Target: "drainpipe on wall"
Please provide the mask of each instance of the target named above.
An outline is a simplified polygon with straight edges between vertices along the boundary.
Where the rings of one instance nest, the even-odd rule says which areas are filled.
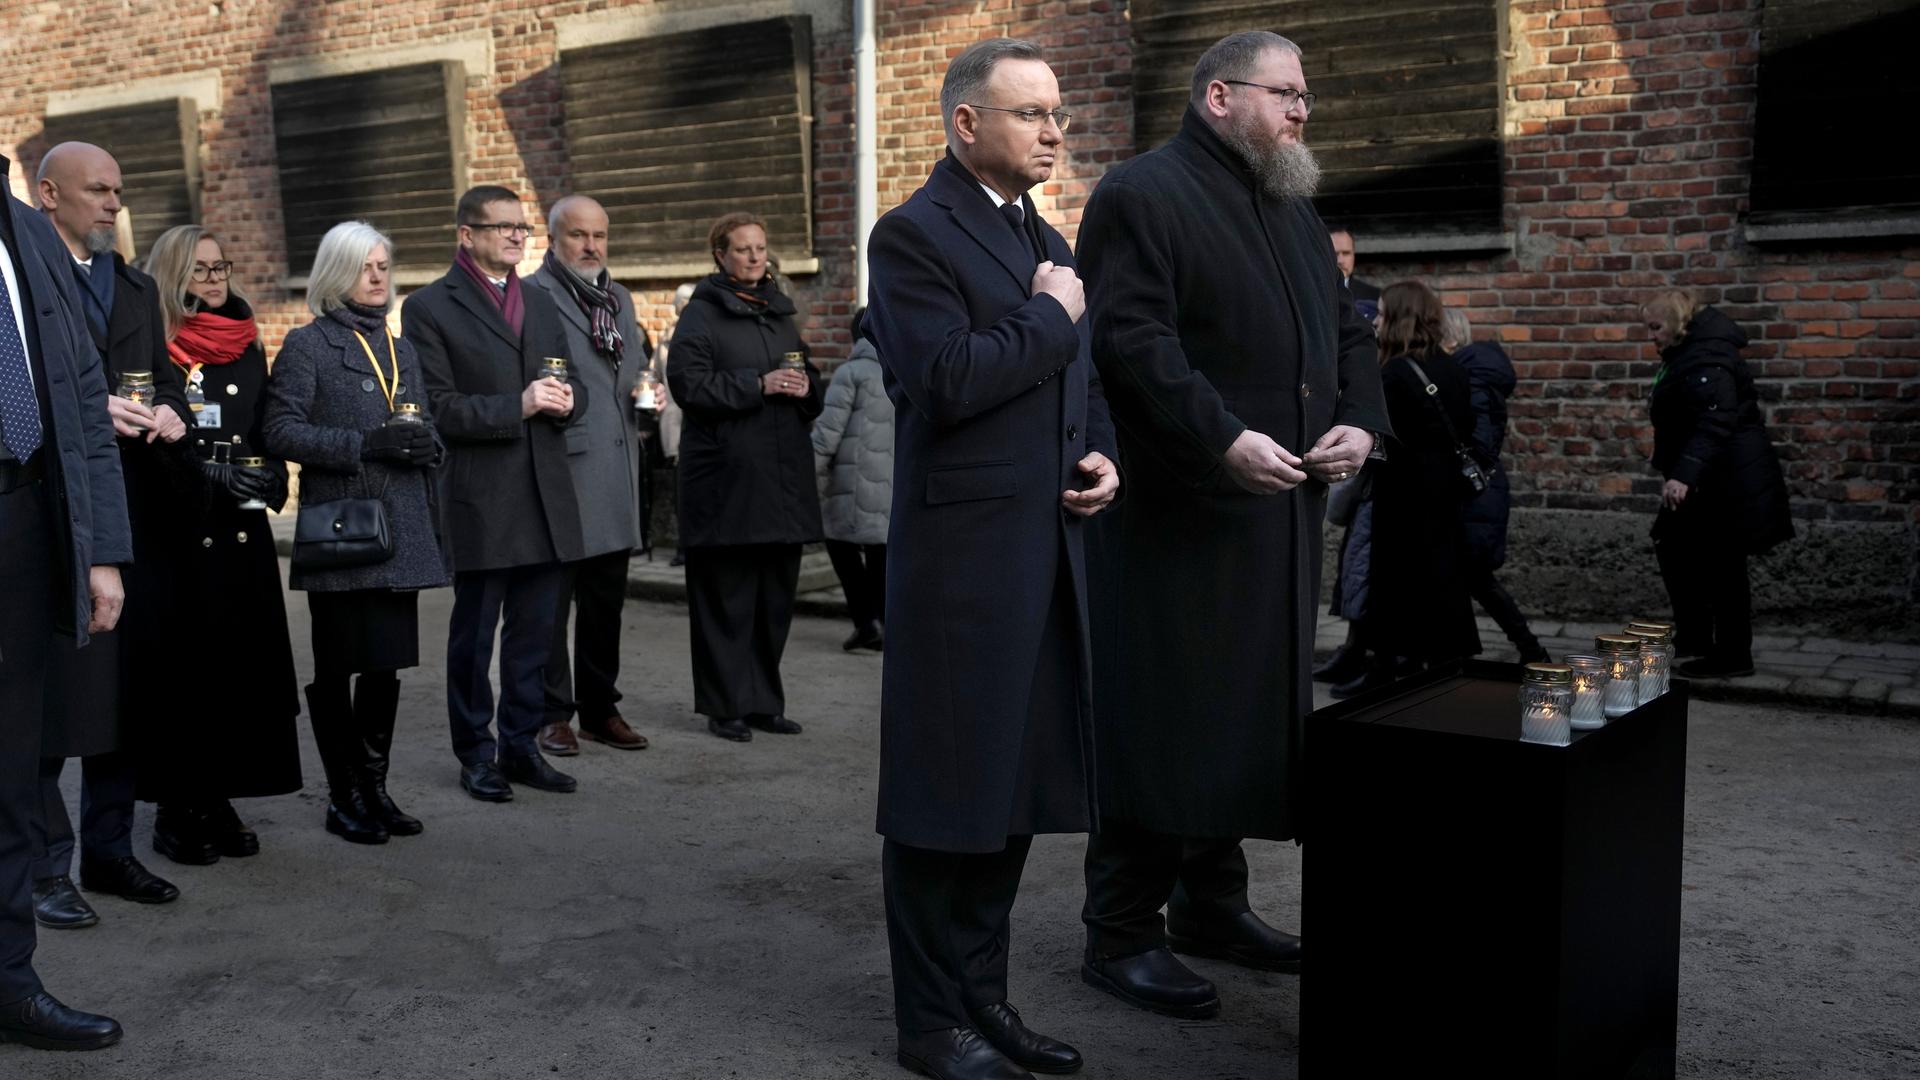
[[[875,82],[875,0],[853,0],[854,56],[856,89],[855,110],[855,243],[856,273],[855,306],[866,306],[869,284],[867,257],[868,237],[877,216],[877,112]]]

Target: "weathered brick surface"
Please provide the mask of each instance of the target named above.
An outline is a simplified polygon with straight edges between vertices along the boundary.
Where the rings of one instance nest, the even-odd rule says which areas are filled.
[[[1654,511],[1658,481],[1643,464],[1652,438],[1643,401],[1658,359],[1634,319],[1635,304],[1655,287],[1679,283],[1720,305],[1756,336],[1751,355],[1791,483],[1795,512],[1811,529],[1858,524],[1909,535],[1920,523],[1920,245],[1857,241],[1786,248],[1748,243],[1743,228],[1751,164],[1760,0],[1639,1],[1517,0],[1510,5],[1504,204],[1514,248],[1501,255],[1391,262],[1363,259],[1363,277],[1424,276],[1513,354],[1522,381],[1513,403],[1512,473],[1520,512]],[[32,166],[46,94],[94,79],[138,79],[218,67],[225,85],[224,107],[201,114],[205,222],[228,239],[245,287],[258,301],[270,344],[306,317],[297,297],[286,294],[265,67],[272,60],[411,44],[485,30],[493,41],[494,70],[474,73],[467,87],[472,180],[515,186],[543,204],[572,187],[561,131],[554,20],[633,5],[621,0],[509,0],[453,5],[406,0],[294,3],[263,0],[20,0],[0,9],[0,143]],[[1071,239],[1088,193],[1106,168],[1132,152],[1128,25],[1122,0],[879,3],[880,208],[911,194],[941,149],[936,92],[946,61],[969,41],[999,33],[1034,37],[1048,46],[1075,122],[1062,168],[1035,197]],[[798,280],[811,338],[822,358],[843,354],[852,287],[852,59],[849,33],[815,34],[815,246],[822,272]],[[672,281],[638,282],[645,323],[657,334],[667,323]],[[1913,558],[1876,587],[1913,598]]]

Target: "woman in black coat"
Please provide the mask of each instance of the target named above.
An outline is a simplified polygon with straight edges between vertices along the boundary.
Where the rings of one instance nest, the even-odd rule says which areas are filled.
[[[685,413],[678,465],[680,546],[686,557],[695,704],[713,734],[737,741],[751,740],[753,728],[780,734],[799,733],[800,725],[787,718],[779,665],[790,627],[802,545],[823,537],[809,425],[823,408],[822,384],[797,330],[793,302],[776,288],[768,273],[765,224],[752,214],[734,213],[719,218],[710,232],[710,250],[719,270],[698,284],[674,331],[668,380],[673,399]],[[781,366],[788,354],[800,354],[800,367]]]
[[[385,789],[400,687],[397,671],[418,665],[417,590],[445,585],[448,577],[435,526],[432,471],[444,454],[426,411],[426,390],[414,348],[388,330],[390,246],[385,236],[362,222],[338,224],[323,237],[308,284],[308,305],[318,318],[286,335],[273,369],[264,432],[269,451],[299,464],[303,512],[338,499],[377,499],[383,507],[394,546],[390,557],[367,565],[321,569],[303,566],[297,552],[289,584],[308,593],[314,652],[314,682],[306,688],[308,713],[331,793],[325,828],[352,843],[376,844],[423,831],[422,823],[399,810]],[[396,422],[402,405],[418,407],[420,423]]]
[[[1372,653],[1364,674],[1333,689],[1334,696],[1348,696],[1382,685],[1421,666],[1476,654],[1481,650],[1468,587],[1470,575],[1463,528],[1465,508],[1472,491],[1463,477],[1457,448],[1466,445],[1475,424],[1469,381],[1443,348],[1443,310],[1438,298],[1426,285],[1409,280],[1388,287],[1382,295],[1379,320],[1382,386],[1393,431],[1382,459],[1370,460],[1372,532],[1367,601],[1358,626],[1359,641]]]
[[[168,569],[175,579],[182,625],[203,647],[186,660],[195,689],[181,709],[157,714],[136,730],[140,746],[139,796],[158,804],[152,846],[176,862],[198,865],[258,853],[258,837],[240,819],[229,800],[291,793],[300,789],[296,680],[278,563],[265,507],[279,509],[288,498],[285,463],[269,458],[260,466],[242,466],[240,458],[264,456],[263,421],[267,366],[250,306],[229,285],[232,267],[214,236],[195,224],[171,228],[155,241],[145,264],[159,289],[168,353],[182,377],[196,426],[188,436],[205,481],[181,559]]]
[[[1664,361],[1651,390],[1650,411],[1655,437],[1652,464],[1663,475],[1662,505],[1652,529],[1657,559],[1675,611],[1675,654],[1701,658],[1679,666],[1679,673],[1692,679],[1751,675],[1751,603],[1746,560],[1793,536],[1784,476],[1766,430],[1751,373],[1738,353],[1747,343],[1746,335],[1725,315],[1711,306],[1696,307],[1690,294],[1678,290],[1661,293],[1641,308],[1642,318]]]

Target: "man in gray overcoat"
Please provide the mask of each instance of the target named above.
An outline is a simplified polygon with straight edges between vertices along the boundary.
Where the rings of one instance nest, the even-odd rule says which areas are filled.
[[[558,200],[549,211],[549,248],[542,265],[527,281],[549,294],[562,315],[573,381],[587,384],[586,407],[567,429],[568,460],[581,516],[583,558],[567,565],[571,580],[561,594],[545,681],[546,721],[538,742],[543,751],[563,757],[579,753],[569,719],[578,712],[581,737],[620,749],[644,749],[649,741],[629,726],[615,706],[622,696],[617,687],[622,609],[626,598],[629,556],[641,541],[637,485],[641,460],[633,389],[650,359],[647,337],[638,326],[631,293],[611,279],[608,269],[609,218],[599,202],[574,194]],[[575,621],[570,671],[567,632],[570,609]]]
[[[1341,284],[1331,244],[1310,200],[1319,169],[1301,136],[1311,106],[1296,46],[1275,34],[1254,31],[1224,38],[1199,59],[1183,128],[1168,144],[1109,170],[1086,207],[1078,242],[1089,294],[1094,358],[1109,400],[1131,493],[1089,537],[1101,823],[1086,853],[1086,981],[1140,1007],[1191,1019],[1220,1009],[1214,986],[1184,966],[1167,948],[1272,970],[1299,971],[1300,941],[1268,926],[1249,909],[1242,837],[1298,840],[1302,720],[1311,707],[1310,668],[1327,485],[1358,470],[1387,422],[1373,337]]]

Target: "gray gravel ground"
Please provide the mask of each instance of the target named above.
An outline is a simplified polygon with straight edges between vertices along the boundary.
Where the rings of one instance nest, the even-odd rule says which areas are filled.
[[[263,854],[206,868],[177,867],[147,852],[148,810],[135,837],[144,858],[183,888],[179,903],[150,909],[100,896],[98,928],[42,935],[39,967],[51,990],[73,1004],[114,1014],[130,1032],[115,1050],[65,1057],[0,1046],[0,1077],[71,1080],[624,1077],[896,1078],[873,814],[879,658],[841,653],[842,624],[803,617],[788,649],[790,711],[807,733],[737,745],[710,738],[691,714],[684,608],[643,602],[628,609],[626,715],[655,742],[643,753],[589,747],[562,765],[582,780],[571,797],[524,791],[506,806],[477,804],[459,792],[443,719],[443,671],[437,659],[407,677],[393,789],[428,824],[427,835],[377,848],[353,848],[321,832],[324,796],[309,748],[307,792],[241,805],[262,836]],[[1691,723],[1680,1046],[1681,1074],[1704,1077],[1909,1077],[1920,1075],[1920,723],[1697,703]],[[1131,1011],[1079,983],[1080,838],[1051,836],[1036,843],[1015,917],[1013,998],[1036,1027],[1077,1043],[1094,1078],[1279,1078],[1296,1076],[1298,980],[1196,961],[1223,991],[1220,1019],[1185,1023]],[[1250,843],[1256,907],[1282,927],[1296,924],[1299,858],[1292,845]],[[437,654],[450,596],[428,594],[424,654]],[[1458,964],[1475,946],[1435,926],[1433,963]],[[296,651],[306,657],[304,601],[295,597]]]

